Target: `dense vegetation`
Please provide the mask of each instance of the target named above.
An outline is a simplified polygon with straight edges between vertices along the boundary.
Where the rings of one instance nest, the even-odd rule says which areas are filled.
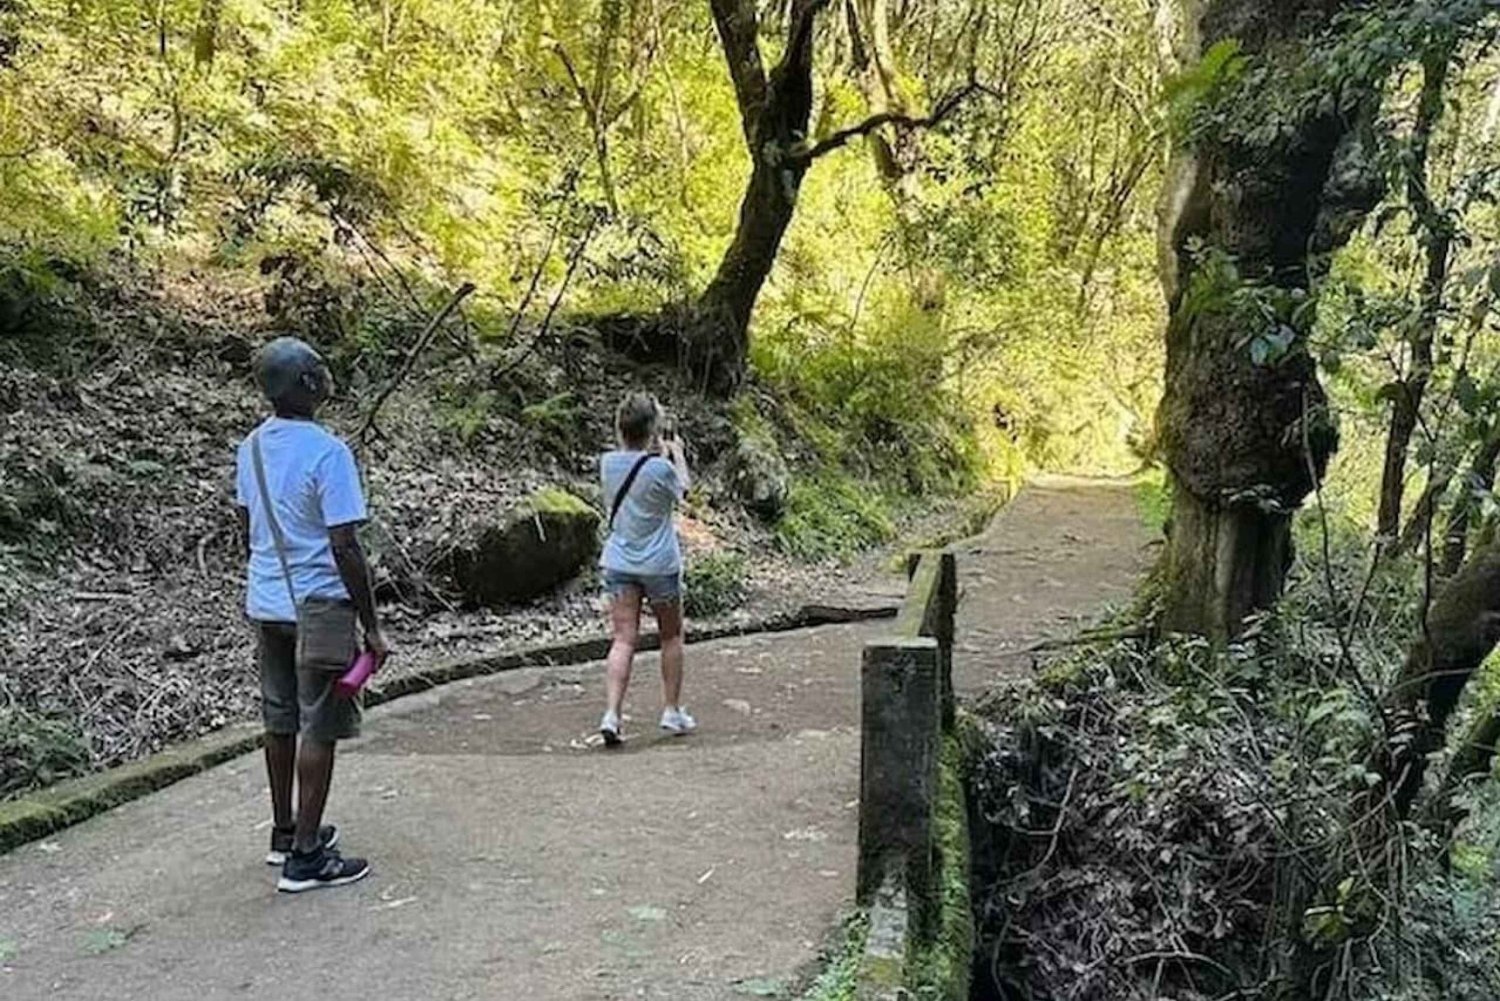
[[[1170,484],[1164,555],[1142,608],[1087,652],[1062,659],[1030,691],[1002,693],[979,710],[986,738],[974,761],[976,807],[986,822],[977,854],[988,996],[1068,998],[1490,998],[1497,994],[1492,763],[1497,733],[1492,660],[1500,551],[1495,550],[1497,202],[1498,10],[1490,3],[1263,4],[1231,0],[1203,6],[1193,62],[1169,87],[1176,154],[1166,187],[1167,361],[1158,431]]]

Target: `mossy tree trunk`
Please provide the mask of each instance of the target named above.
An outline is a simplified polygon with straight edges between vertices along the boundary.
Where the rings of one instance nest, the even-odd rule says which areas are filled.
[[[1441,748],[1449,721],[1468,682],[1500,641],[1500,543],[1493,542],[1477,550],[1438,594],[1428,612],[1422,634],[1412,646],[1388,700],[1388,738],[1379,750],[1378,771],[1386,780],[1396,816],[1407,817],[1422,788],[1428,756]]]
[[[1312,310],[1303,310],[1299,327],[1273,331],[1293,338],[1272,358],[1254,358],[1247,343],[1267,332],[1229,297],[1203,290],[1213,259],[1233,261],[1234,273],[1272,293],[1295,297],[1308,294],[1320,260],[1345,241],[1378,198],[1379,184],[1367,163],[1361,118],[1329,112],[1292,123],[1290,135],[1270,146],[1254,146],[1228,134],[1213,134],[1189,155],[1179,154],[1169,173],[1163,213],[1163,277],[1169,305],[1165,391],[1157,417],[1160,437],[1174,485],[1174,508],[1162,570],[1163,628],[1225,639],[1239,632],[1248,614],[1276,603],[1291,556],[1290,518],[1321,476],[1336,442],[1313,361],[1303,341]],[[1190,59],[1222,40],[1236,39],[1244,56],[1275,64],[1299,58],[1298,42],[1319,30],[1331,13],[1327,4],[1213,0],[1190,14]]]

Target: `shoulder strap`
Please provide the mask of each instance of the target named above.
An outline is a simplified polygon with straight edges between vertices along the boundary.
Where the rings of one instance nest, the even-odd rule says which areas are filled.
[[[626,496],[641,471],[648,461],[653,457],[651,453],[646,453],[639,458],[630,470],[614,498],[609,519],[609,526],[612,530],[616,518]]]
[[[261,431],[257,429],[250,439],[253,464],[263,509],[271,532],[274,544],[282,570],[284,582],[296,616],[298,608],[298,601],[293,587],[285,540],[279,521],[276,516],[267,482],[260,440]]]

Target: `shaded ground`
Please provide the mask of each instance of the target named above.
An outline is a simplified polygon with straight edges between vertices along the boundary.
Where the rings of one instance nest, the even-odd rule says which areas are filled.
[[[372,712],[365,737],[344,755],[330,813],[345,826],[348,849],[369,852],[377,871],[357,887],[289,899],[273,893],[274,872],[259,862],[267,834],[260,761],[240,759],[0,859],[0,996],[22,999],[370,998],[699,999],[776,996],[815,960],[819,944],[852,894],[858,765],[859,646],[884,627],[875,623],[715,642],[689,649],[689,696],[703,733],[685,741],[655,736],[654,658],[642,658],[622,752],[606,753],[590,744],[599,695],[599,666],[527,670],[456,685]],[[957,681],[967,691],[1025,664],[1014,652],[1126,593],[1146,543],[1128,489],[1050,481],[1024,492],[980,539],[959,549],[964,586]]]

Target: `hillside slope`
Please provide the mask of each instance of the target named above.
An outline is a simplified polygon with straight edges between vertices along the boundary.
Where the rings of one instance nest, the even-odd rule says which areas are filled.
[[[254,347],[273,332],[254,290],[237,291],[196,276],[151,280],[88,281],[10,314],[7,364],[0,372],[0,615],[7,623],[0,646],[0,755],[4,793],[128,759],[254,713],[253,668],[231,494],[234,447],[264,413],[248,371]],[[562,324],[542,335],[529,331],[506,350],[479,343],[454,322],[379,412],[377,430],[359,450],[375,516],[365,535],[373,555],[383,607],[406,665],[603,630],[593,570],[526,604],[499,608],[470,608],[442,570],[445,554],[542,487],[560,487],[597,506],[594,459],[610,443],[613,404],[628,387],[649,387],[678,413],[700,475],[682,520],[682,534],[712,611],[723,617],[769,614],[827,594],[860,573],[831,560],[810,564],[784,555],[793,521],[802,547],[844,548],[893,536],[897,527],[874,488],[855,490],[843,471],[823,466],[813,446],[790,439],[786,449],[803,483],[833,483],[832,501],[799,486],[792,516],[777,528],[744,511],[725,471],[742,437],[735,422],[765,431],[785,426],[770,395],[753,389],[733,410],[692,393],[671,371],[639,368],[601,350],[588,330]],[[332,355],[344,387],[325,413],[328,424],[346,435],[360,427],[378,387],[387,385],[418,329],[416,318],[392,325],[389,343]],[[960,523],[971,508],[945,501],[924,519]],[[859,510],[840,508],[844,495],[858,497]]]

